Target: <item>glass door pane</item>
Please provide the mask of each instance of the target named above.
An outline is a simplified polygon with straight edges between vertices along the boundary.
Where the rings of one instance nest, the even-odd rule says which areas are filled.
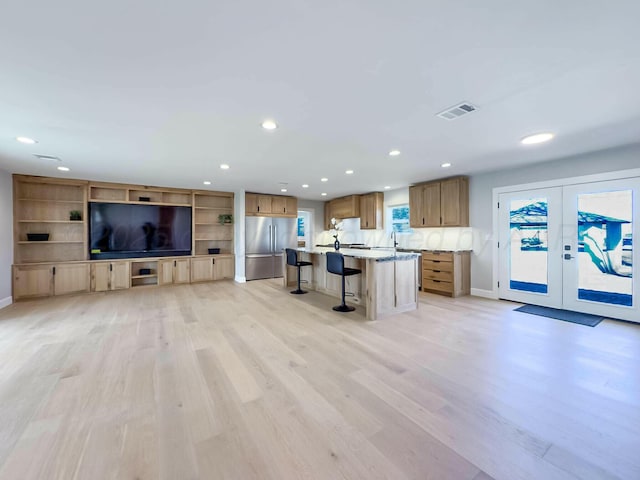
[[[627,179],[564,187],[564,249],[563,261],[564,267],[564,286],[563,301],[565,309],[579,311],[627,320],[640,321],[640,312],[638,308],[638,282],[634,282],[634,275],[637,275],[638,255],[633,248],[633,239],[638,237],[638,221],[640,185],[640,178]]]
[[[523,302],[560,308],[562,299],[562,264],[559,260],[560,254],[559,245],[561,238],[561,201],[562,197],[560,188],[544,189],[500,194],[499,223],[500,232],[499,247],[499,273],[500,283],[499,288],[500,298]]]

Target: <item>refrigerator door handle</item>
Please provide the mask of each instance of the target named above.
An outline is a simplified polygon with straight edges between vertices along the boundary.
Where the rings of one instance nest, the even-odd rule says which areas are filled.
[[[273,251],[277,253],[277,228],[274,224],[273,228],[274,230],[273,240],[274,238],[274,247]]]
[[[269,225],[269,246],[270,252],[273,252],[273,238],[272,229],[272,225]]]

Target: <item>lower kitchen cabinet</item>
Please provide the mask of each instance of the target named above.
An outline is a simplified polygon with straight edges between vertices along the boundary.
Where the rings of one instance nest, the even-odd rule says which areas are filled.
[[[14,273],[13,296],[15,300],[43,297],[54,295],[89,292],[90,288],[90,268],[88,263],[70,263],[54,265],[16,265],[12,268]]]
[[[233,279],[235,272],[235,265],[234,256],[230,255],[230,256],[219,257],[215,258],[215,261],[213,271],[213,280],[229,279]]]
[[[422,290],[449,296],[454,297],[470,294],[470,252],[453,252],[431,251],[422,251]]]
[[[191,280],[191,263],[189,258],[183,258],[179,259],[158,260],[158,279],[160,285],[178,284],[189,283]]]
[[[130,263],[127,261],[115,262],[95,263],[91,265],[91,291],[96,292],[126,289],[130,288]]]

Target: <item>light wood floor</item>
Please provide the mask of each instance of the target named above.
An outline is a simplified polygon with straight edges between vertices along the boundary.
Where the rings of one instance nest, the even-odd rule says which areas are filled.
[[[360,311],[343,315],[329,310],[335,300],[315,293],[293,297],[271,280],[237,285],[230,282],[148,289],[60,298],[17,304],[0,311],[0,479],[179,479],[463,479],[640,479],[640,326],[607,320],[595,329],[514,312],[515,304],[468,297],[454,300],[426,294],[418,311],[368,323]]]

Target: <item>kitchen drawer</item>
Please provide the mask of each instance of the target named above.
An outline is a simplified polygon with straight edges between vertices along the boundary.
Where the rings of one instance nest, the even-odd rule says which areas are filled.
[[[431,279],[427,278],[423,278],[422,287],[423,291],[426,290],[432,290],[445,293],[452,294],[454,290],[453,287],[453,283],[448,281],[444,281]]]
[[[423,270],[435,270],[451,272],[453,271],[453,263],[451,262],[436,260],[423,260],[422,265]]]
[[[429,270],[425,269],[423,272],[423,279],[433,279],[446,281],[453,282],[453,272],[449,271],[435,270]]]
[[[453,252],[442,252],[426,251],[422,251],[422,256],[423,260],[429,260],[445,262],[453,262]]]

